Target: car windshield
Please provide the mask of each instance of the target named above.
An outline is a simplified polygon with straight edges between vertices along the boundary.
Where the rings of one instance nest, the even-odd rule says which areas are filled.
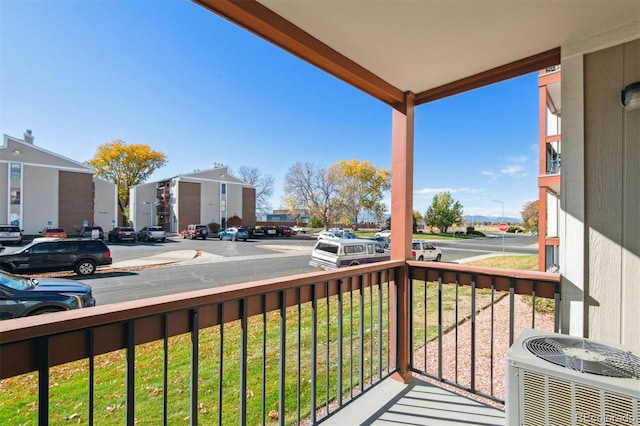
[[[148,227],[149,231],[162,231],[165,230],[161,227]]]
[[[13,289],[22,291],[31,289],[37,284],[36,280],[26,278],[11,274],[7,272],[0,271],[0,284],[4,285]]]

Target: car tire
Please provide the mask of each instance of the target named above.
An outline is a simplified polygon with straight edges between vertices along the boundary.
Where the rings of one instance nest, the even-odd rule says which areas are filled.
[[[95,272],[96,268],[96,265],[94,261],[90,260],[83,260],[79,262],[75,266],[74,270],[77,275],[84,276],[91,275]]]
[[[424,259],[425,258],[421,255],[420,257],[419,255],[418,261],[423,261]]]
[[[186,239],[186,235],[184,234],[182,234],[182,238],[185,239]]]
[[[193,240],[194,239],[194,235],[192,234],[190,234],[189,237],[190,240]]]
[[[438,254],[436,257],[435,261],[437,262],[441,261],[441,254]]]

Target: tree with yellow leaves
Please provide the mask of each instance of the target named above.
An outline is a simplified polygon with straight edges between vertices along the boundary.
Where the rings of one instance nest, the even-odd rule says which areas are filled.
[[[116,185],[118,194],[118,204],[126,225],[129,202],[129,188],[143,183],[155,171],[163,166],[167,161],[164,153],[152,150],[148,145],[140,144],[127,145],[124,141],[117,139],[99,146],[96,155],[85,163],[94,168],[94,175]]]
[[[337,175],[340,183],[340,199],[346,221],[357,226],[359,214],[365,212],[375,215],[378,221],[382,221],[386,207],[382,201],[384,194],[390,190],[391,180],[391,175],[390,171],[375,166],[367,161],[359,161],[354,159],[349,161],[341,160],[332,167]]]

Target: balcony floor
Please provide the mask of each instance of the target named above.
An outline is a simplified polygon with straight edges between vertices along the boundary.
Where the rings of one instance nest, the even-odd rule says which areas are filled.
[[[465,397],[419,379],[414,378],[412,383],[406,385],[392,379],[387,379],[325,421],[323,425],[345,426],[350,425],[461,425],[505,425],[505,413],[498,409]],[[381,407],[375,412],[376,407]]]

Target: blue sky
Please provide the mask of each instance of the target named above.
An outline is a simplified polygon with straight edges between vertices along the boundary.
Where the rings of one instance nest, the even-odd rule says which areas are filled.
[[[282,180],[290,166],[299,161],[326,165],[355,158],[389,169],[391,165],[391,109],[373,98],[273,46],[187,0],[149,1],[26,1],[0,0],[0,132],[20,139],[27,128],[32,130],[37,146],[81,162],[93,158],[98,145],[118,138],[130,144],[146,144],[168,156],[167,165],[151,176],[151,181],[210,167],[215,162],[237,169],[242,165],[252,166],[276,178],[272,208],[281,207]],[[502,200],[505,216],[518,217],[525,203],[538,198],[537,181],[538,95],[535,73],[416,108],[414,208],[424,214],[436,192],[449,191],[464,207],[464,214],[502,216]]]

